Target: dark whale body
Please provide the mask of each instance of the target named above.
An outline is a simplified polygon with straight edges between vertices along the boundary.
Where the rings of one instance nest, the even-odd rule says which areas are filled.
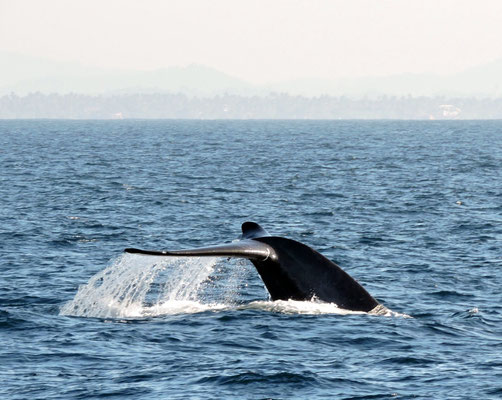
[[[368,312],[380,305],[362,286],[336,264],[308,246],[297,241],[281,237],[271,236],[259,225],[253,222],[245,222],[242,226],[242,233],[240,240],[227,244],[188,250],[170,251],[152,251],[136,249],[124,249],[129,253],[143,254],[163,256],[223,256],[249,259],[253,263],[270,294],[272,300],[292,300],[309,301],[314,299],[337,304],[338,307],[349,310]]]

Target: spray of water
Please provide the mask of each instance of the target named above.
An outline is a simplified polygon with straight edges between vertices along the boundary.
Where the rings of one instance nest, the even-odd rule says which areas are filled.
[[[106,268],[92,277],[87,284],[80,286],[73,300],[65,304],[60,311],[62,315],[108,318],[139,317],[179,312],[194,312],[201,311],[204,307],[198,298],[199,289],[213,271],[218,258],[183,258],[173,257],[165,258],[141,256],[125,254],[115,260]]]

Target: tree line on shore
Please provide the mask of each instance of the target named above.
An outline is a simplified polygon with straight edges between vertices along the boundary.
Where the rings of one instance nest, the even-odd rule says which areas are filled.
[[[428,97],[417,97],[407,96],[401,97],[383,96],[368,98],[356,98],[327,96],[311,97],[297,96],[281,93],[274,93],[264,96],[219,95],[205,98],[188,96],[184,94],[158,93],[99,95],[67,94],[45,94],[37,92],[22,96],[11,94],[0,97],[0,119],[21,119],[40,118],[63,119],[256,119],[502,119],[502,98],[451,98],[442,96]]]

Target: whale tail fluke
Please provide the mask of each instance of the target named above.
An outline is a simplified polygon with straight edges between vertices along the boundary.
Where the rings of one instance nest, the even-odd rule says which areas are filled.
[[[262,261],[275,258],[275,252],[273,248],[267,244],[251,240],[243,240],[231,243],[199,248],[173,251],[165,251],[145,250],[133,248],[126,248],[124,251],[131,254],[138,254],[158,256],[197,256],[201,257],[206,256],[217,256],[241,258]]]
[[[242,234],[239,240],[231,243],[193,249],[170,251],[154,251],[129,248],[124,251],[128,253],[161,256],[217,256],[241,258],[249,259],[255,266],[273,300],[310,300],[314,298],[323,301],[336,304],[341,308],[357,311],[370,311],[380,304],[355,280],[336,264],[305,244],[289,239],[270,235],[259,225],[253,222],[245,222],[242,226]]]

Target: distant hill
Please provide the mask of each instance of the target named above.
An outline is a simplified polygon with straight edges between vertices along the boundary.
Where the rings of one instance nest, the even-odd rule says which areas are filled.
[[[453,76],[451,84],[456,85],[466,93],[476,94],[479,96],[486,94],[493,97],[502,97],[502,59],[499,59],[492,62],[471,68],[464,71]]]
[[[71,74],[80,76],[88,72],[95,72],[100,69],[85,67],[77,63],[68,63],[55,61],[42,58],[14,53],[0,52],[0,87],[14,86],[20,82],[48,76],[59,76]]]
[[[215,69],[195,64],[184,67],[172,67],[147,71],[127,70],[114,69],[110,70],[83,66],[76,63],[66,63],[7,53],[0,53],[0,96],[12,92],[22,96],[32,92],[67,94],[65,93],[96,94],[141,93],[167,92],[206,96],[222,93],[233,93],[237,94],[254,91],[253,86],[240,79],[232,77]]]
[[[269,91],[286,92],[293,95],[316,96],[323,94],[338,96],[368,97],[389,96],[429,96],[472,97],[502,97],[502,58],[490,63],[474,67],[457,73],[439,75],[435,74],[405,74],[385,76],[350,78],[333,80],[311,79],[300,79],[273,84],[268,86]]]
[[[0,96],[11,93],[22,95],[35,92],[64,94],[75,93],[90,95],[105,94],[160,93],[179,93],[191,96],[211,96],[229,94],[244,96],[265,95],[269,93],[283,93],[313,97],[322,95],[337,96],[346,96],[354,98],[388,96],[416,96],[490,97],[495,98],[502,97],[502,59],[483,65],[468,69],[460,73],[439,75],[433,74],[408,74],[340,79],[332,80],[306,78],[272,83],[265,85],[255,85],[212,68],[200,65],[191,65],[184,67],[172,67],[147,71],[108,69],[84,66],[77,63],[67,63],[9,53],[0,53]]]

